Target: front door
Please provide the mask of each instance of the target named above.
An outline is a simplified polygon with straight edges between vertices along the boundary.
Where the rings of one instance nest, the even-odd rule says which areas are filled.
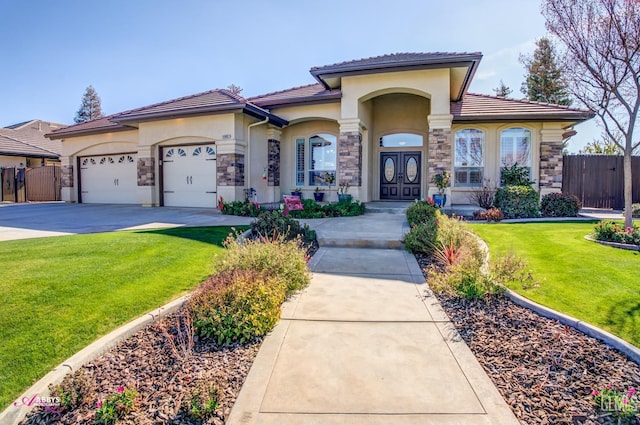
[[[420,199],[421,195],[420,186],[421,188],[421,152],[381,152],[380,157],[380,200],[409,200]]]

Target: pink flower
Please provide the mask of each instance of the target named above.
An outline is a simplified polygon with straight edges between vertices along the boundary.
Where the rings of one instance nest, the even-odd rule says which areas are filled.
[[[600,393],[599,392],[598,390],[594,390],[591,392],[591,396],[596,396]]]
[[[118,387],[117,387],[116,391],[119,393],[125,392],[123,391],[125,390],[124,387],[120,386]]]
[[[103,404],[102,401],[98,401],[96,404],[97,409],[98,408],[101,408]]]

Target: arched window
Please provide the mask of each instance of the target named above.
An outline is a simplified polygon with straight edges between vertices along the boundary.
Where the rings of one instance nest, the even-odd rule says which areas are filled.
[[[454,185],[461,187],[481,186],[483,182],[484,172],[485,136],[483,131],[476,129],[466,129],[455,132],[455,176]]]
[[[532,154],[531,130],[521,128],[510,128],[501,131],[501,169],[505,167],[510,167],[516,163],[520,166],[527,168],[529,172],[529,178],[531,178]]]
[[[324,134],[317,134],[307,139],[303,138],[297,138],[295,147],[296,161],[296,177],[295,186],[303,186],[307,183],[310,186],[325,186],[329,184],[324,180],[328,173],[335,176],[337,159],[337,139],[335,135]],[[305,174],[308,174],[308,179],[305,183]]]

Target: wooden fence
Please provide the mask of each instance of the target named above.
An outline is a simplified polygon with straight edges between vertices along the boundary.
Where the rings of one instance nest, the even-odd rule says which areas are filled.
[[[30,169],[3,168],[1,174],[2,189],[1,196],[2,201],[16,202],[39,201],[57,201],[61,200],[61,169],[57,166],[43,166]]]
[[[624,183],[623,156],[589,155],[570,155],[563,158],[563,178],[562,193],[575,195],[581,200],[584,207],[624,209]],[[632,157],[633,191],[633,202],[640,202],[640,157]]]

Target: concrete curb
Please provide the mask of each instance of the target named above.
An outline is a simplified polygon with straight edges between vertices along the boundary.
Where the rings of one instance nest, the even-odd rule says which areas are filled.
[[[598,240],[593,237],[590,235],[586,235],[583,237],[587,240],[598,243],[603,245],[612,247],[620,249],[635,251],[640,251],[640,246],[626,244],[613,242],[604,241]]]
[[[507,289],[504,294],[513,302],[521,306],[529,309],[544,317],[557,320],[561,323],[571,327],[591,337],[598,339],[602,341],[626,355],[635,362],[640,364],[640,349],[614,335],[594,326],[536,303],[508,289]]]
[[[188,294],[173,301],[134,320],[107,334],[64,361],[23,393],[17,400],[27,400],[35,396],[40,397],[49,397],[49,385],[59,385],[66,375],[77,370],[85,364],[92,361],[135,333],[160,318],[168,315],[178,310],[188,299]],[[0,424],[18,424],[28,414],[32,407],[28,406],[19,406],[12,404],[0,414]]]
[[[614,335],[592,325],[539,304],[507,288],[504,293],[506,297],[516,304],[529,309],[544,317],[556,320],[581,332],[588,336],[598,339],[602,341],[626,355],[635,362],[640,364],[640,349]],[[488,271],[489,257],[489,251],[488,246],[484,240],[477,235],[469,233],[476,238],[485,254],[485,259],[482,266],[484,274]]]

